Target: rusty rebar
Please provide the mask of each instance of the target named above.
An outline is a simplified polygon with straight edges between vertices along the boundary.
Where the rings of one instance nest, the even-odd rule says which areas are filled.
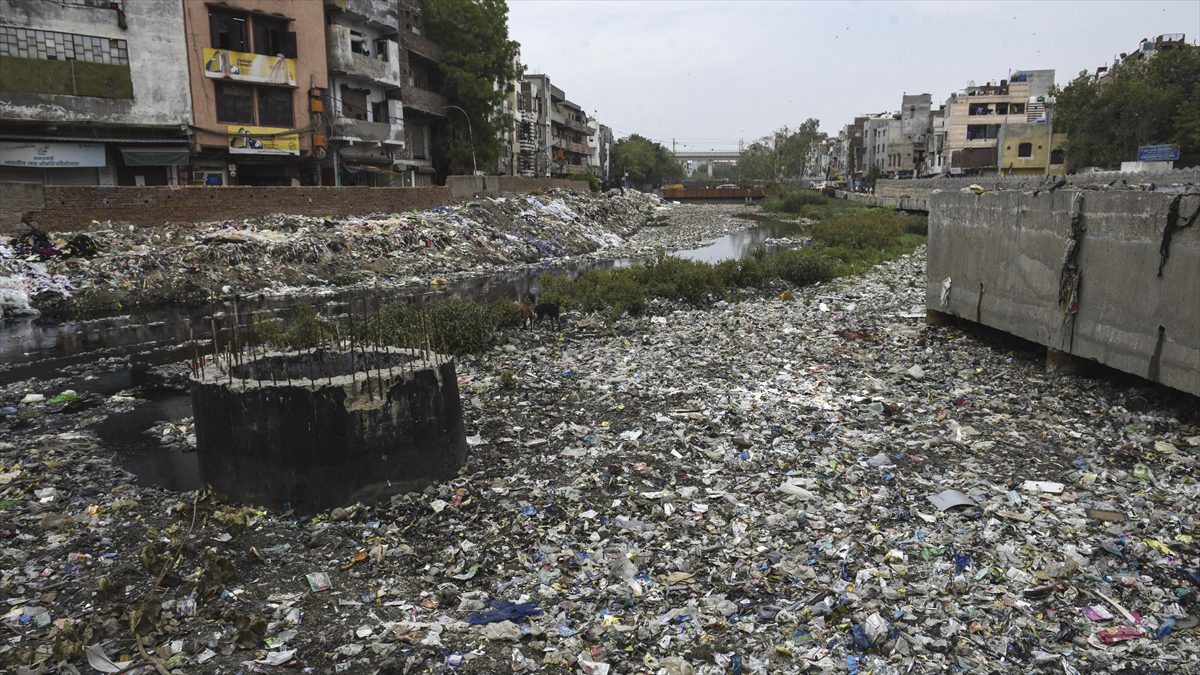
[[[213,313],[210,308],[210,320],[212,335],[212,344],[214,360],[214,364],[219,372],[220,371],[219,352],[219,343],[214,311]]]

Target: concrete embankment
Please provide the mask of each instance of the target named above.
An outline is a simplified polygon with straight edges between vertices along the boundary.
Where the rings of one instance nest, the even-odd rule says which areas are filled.
[[[89,230],[94,222],[114,221],[140,226],[198,223],[263,217],[278,213],[298,215],[347,217],[379,213],[397,213],[449,204],[474,197],[534,192],[557,188],[588,190],[586,182],[561,179],[538,179],[508,176],[451,176],[445,186],[390,188],[360,187],[268,187],[242,186],[215,188],[158,186],[146,187],[115,187],[52,185],[36,183],[0,183],[0,234],[22,232],[21,217],[29,213],[44,230]]]
[[[1066,190],[1036,193],[1011,191],[983,193],[943,192],[930,195],[927,308],[974,321],[1078,357],[1086,358],[1200,396],[1200,229],[1193,222],[1200,207],[1200,196],[1136,191]]]

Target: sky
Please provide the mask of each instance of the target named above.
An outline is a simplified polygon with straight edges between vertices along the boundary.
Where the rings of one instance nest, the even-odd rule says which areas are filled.
[[[903,94],[931,93],[935,106],[971,82],[999,81],[1015,70],[1056,69],[1056,83],[1064,85],[1080,73],[1111,62],[1119,53],[1134,51],[1142,38],[1168,33],[1185,33],[1190,44],[1200,37],[1200,2],[1151,0],[1081,2],[936,0],[850,1],[841,2],[676,0],[509,0],[509,33],[520,45],[527,72],[547,74],[566,96],[613,129],[618,138],[636,132],[682,151],[732,150],[785,125],[795,127],[811,116],[820,119],[822,131],[833,134],[856,115],[897,110]]]

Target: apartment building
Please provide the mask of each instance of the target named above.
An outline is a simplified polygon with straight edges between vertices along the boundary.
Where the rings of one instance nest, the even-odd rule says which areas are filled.
[[[946,105],[942,104],[936,111],[931,111],[929,129],[927,133],[927,137],[924,164],[921,171],[922,175],[938,175],[943,173],[947,170],[946,163],[945,147],[946,133]]]
[[[1053,132],[1048,120],[1040,122],[1030,122],[1007,124],[1002,127],[998,139],[998,166],[1000,175],[1062,175],[1066,173],[1065,156],[1064,150],[1066,134]]]
[[[864,172],[865,157],[864,136],[864,126],[868,116],[857,116],[852,123],[848,124],[839,132],[839,136],[842,140],[840,147],[840,158],[839,163],[842,168],[843,176],[848,179],[855,176],[862,176]]]
[[[313,185],[321,183],[321,159],[325,154],[325,137],[312,118],[323,110],[323,98],[327,83],[324,5],[310,0],[228,0],[223,3],[183,2],[188,70],[195,123],[190,182],[208,185]]]
[[[589,137],[589,146],[595,145],[595,153],[592,163],[592,172],[605,184],[612,182],[611,151],[614,142],[614,135],[611,128],[606,125],[597,124],[595,137]],[[589,120],[589,126],[595,121]]]
[[[587,117],[581,106],[566,99],[561,89],[551,87],[552,108],[551,113],[551,145],[553,153],[552,176],[559,177],[588,172],[588,157],[590,153],[587,143],[588,130]]]
[[[464,114],[447,107],[450,102],[441,92],[440,64],[444,55],[443,47],[426,37],[420,0],[397,0],[400,28],[398,36],[402,74],[401,98],[402,102],[406,148],[400,165],[405,175],[405,185],[432,185],[435,179],[434,138],[441,133],[449,115],[460,115]],[[459,119],[458,124],[466,124],[466,120]]]
[[[931,120],[931,95],[927,93],[912,95],[902,95],[899,132],[894,144],[888,146],[889,165],[888,170],[889,175],[899,178],[911,178],[920,174],[924,165]]]
[[[515,120],[518,151],[516,168],[518,175],[533,177],[547,177],[551,175],[551,168],[553,159],[551,149],[551,83],[549,77],[543,74],[527,74],[522,77],[519,87]]]
[[[328,132],[328,152],[322,163],[324,184],[403,186],[407,144],[405,136],[404,111],[401,96],[403,74],[399,41],[399,15],[397,3],[387,0],[324,0],[326,53],[329,84],[325,113]]]
[[[864,160],[864,173],[875,167],[880,174],[886,174],[891,167],[892,156],[888,149],[890,141],[894,147],[899,141],[901,133],[899,114],[887,113],[882,113],[865,119],[863,126]]]
[[[1054,70],[1016,71],[1009,79],[979,85],[971,84],[947,102],[945,151],[950,172],[977,175],[995,175],[999,173],[1001,148],[999,142],[1002,127],[1011,124],[1021,124],[1046,118],[1046,99],[1054,80]]]
[[[189,78],[183,43],[184,21],[180,0],[59,0],[55,2],[0,0],[0,180],[101,186],[178,184],[187,182],[189,125],[192,121],[192,104],[186,88],[179,85]]]

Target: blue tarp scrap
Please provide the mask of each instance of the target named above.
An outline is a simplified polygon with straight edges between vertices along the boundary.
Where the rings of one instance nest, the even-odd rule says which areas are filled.
[[[541,616],[543,612],[536,607],[540,602],[536,600],[526,603],[514,603],[504,600],[496,599],[488,602],[489,609],[484,611],[471,613],[464,619],[468,623],[478,625],[504,621],[521,622],[528,618]]]

